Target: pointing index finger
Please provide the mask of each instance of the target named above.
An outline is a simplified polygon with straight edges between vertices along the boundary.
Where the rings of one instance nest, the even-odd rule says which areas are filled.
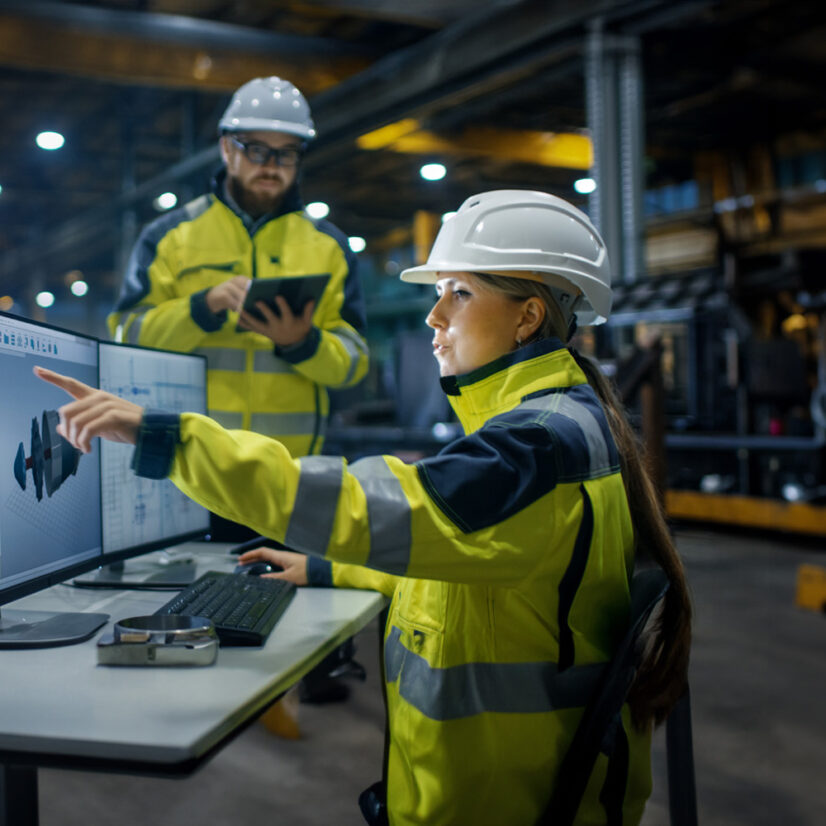
[[[33,373],[41,379],[62,389],[74,398],[79,399],[85,398],[89,393],[93,392],[93,388],[75,379],[38,366],[33,367]]]

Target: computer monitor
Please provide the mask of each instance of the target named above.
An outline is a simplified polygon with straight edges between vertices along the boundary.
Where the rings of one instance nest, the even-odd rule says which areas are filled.
[[[0,395],[0,512],[0,606],[99,565],[102,553],[99,447],[96,440],[89,455],[80,453],[57,433],[58,408],[69,401],[65,392],[38,379],[31,370],[36,364],[72,376],[94,387],[98,384],[98,340],[0,312],[0,374],[3,386]],[[23,612],[6,609],[0,613],[0,648],[62,645],[88,638],[108,618],[106,614]]]
[[[210,519],[209,511],[185,496],[169,480],[152,480],[136,476],[130,466],[134,447],[105,441],[101,445],[102,514],[104,559],[107,563],[159,548],[167,548],[183,541],[205,537],[209,529]],[[99,350],[100,388],[146,407],[177,413],[190,412],[206,413],[206,358],[202,356],[100,341]]]

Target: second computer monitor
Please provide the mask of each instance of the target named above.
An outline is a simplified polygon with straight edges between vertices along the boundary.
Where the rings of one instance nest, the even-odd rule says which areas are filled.
[[[152,480],[136,476],[130,468],[133,446],[101,441],[101,473],[103,552],[109,559],[132,554],[138,548],[150,550],[205,535],[209,529],[209,511],[189,499],[167,480]],[[206,413],[206,359],[200,356],[105,342],[101,342],[99,352],[100,388],[145,407],[177,413],[187,412]]]

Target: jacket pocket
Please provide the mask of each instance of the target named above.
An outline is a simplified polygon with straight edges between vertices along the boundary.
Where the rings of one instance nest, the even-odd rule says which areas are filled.
[[[397,614],[404,623],[422,630],[443,633],[445,629],[448,597],[450,585],[446,583],[430,580],[421,580],[403,579],[399,587],[399,594]]]

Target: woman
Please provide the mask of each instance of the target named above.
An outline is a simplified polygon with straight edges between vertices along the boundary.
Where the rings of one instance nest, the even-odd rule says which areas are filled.
[[[580,824],[638,823],[650,788],[650,729],[662,720],[684,688],[688,654],[690,613],[682,569],[628,427],[599,371],[563,346],[578,324],[603,321],[611,308],[610,276],[604,244],[585,215],[563,200],[538,192],[498,191],[471,197],[442,228],[426,265],[404,271],[403,280],[435,283],[437,300],[427,319],[444,388],[466,433],[435,456],[409,466],[392,456],[365,458],[348,466],[342,458],[321,456],[293,460],[279,443],[250,433],[225,431],[206,417],[147,414],[133,405],[41,370],[39,375],[71,392],[78,400],[61,408],[61,433],[83,451],[95,435],[136,443],[134,466],[143,476],[168,477],[195,500],[313,557],[257,549],[242,559],[268,558],[286,569],[277,576],[318,584],[377,588],[392,598],[385,639],[386,686],[390,739],[387,773],[387,801],[390,824],[534,824],[550,798],[557,767],[568,746],[601,664],[608,660],[627,623],[630,573],[643,550],[666,569],[672,585],[622,722],[623,783],[606,783],[608,758],[599,756],[576,820]]]

